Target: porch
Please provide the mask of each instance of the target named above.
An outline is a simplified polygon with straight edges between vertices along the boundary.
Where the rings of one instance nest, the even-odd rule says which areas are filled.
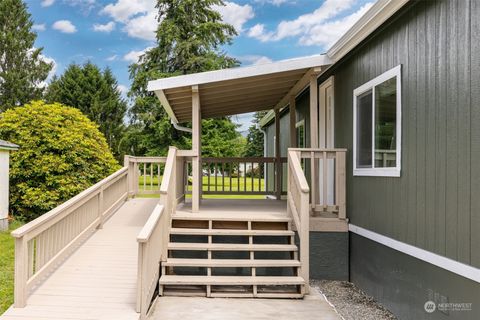
[[[252,111],[275,106],[276,132],[280,137],[279,109],[287,107],[295,109],[295,96],[308,85],[313,92],[310,108],[317,111],[317,75],[325,62],[323,56],[301,60],[251,69],[247,72],[237,69],[208,73],[207,79],[201,75],[182,76],[181,86],[159,83],[167,89],[154,90],[174,122],[192,120],[192,150],[180,150],[170,147],[167,157],[140,157],[126,156],[123,168],[55,209],[15,231],[12,235],[16,238],[15,307],[8,310],[6,316],[27,316],[32,301],[42,301],[42,310],[51,304],[53,288],[61,282],[62,294],[92,305],[99,294],[116,297],[113,302],[123,317],[136,316],[146,319],[153,302],[158,296],[173,295],[256,298],[301,298],[309,294],[310,264],[310,232],[347,232],[345,170],[346,150],[319,145],[318,123],[312,119],[311,148],[297,148],[292,138],[286,157],[280,153],[280,139],[276,139],[275,157],[235,158],[202,158],[200,133],[201,117],[229,115],[241,110]],[[81,311],[59,306],[63,300],[73,305],[73,300],[66,298],[52,305],[63,318],[67,315],[84,316]],[[103,303],[97,309],[85,315],[100,319],[106,308]],[[82,266],[82,260],[100,267],[91,271]],[[240,196],[250,199],[207,199],[211,197],[227,197]],[[139,200],[140,195],[154,196],[154,200]],[[264,98],[265,89],[273,92],[269,99]],[[191,105],[191,114],[182,109],[185,104]],[[118,219],[125,223],[118,229],[114,222]],[[252,93],[254,97],[246,100],[241,96]],[[129,237],[128,243],[120,244],[135,232],[137,238]],[[112,235],[107,239],[100,237],[108,231]],[[132,302],[137,315],[130,314]],[[71,290],[77,285],[86,289]],[[269,84],[264,88],[266,79],[274,82]],[[80,274],[69,273],[69,267]],[[116,259],[121,254],[126,260]],[[289,130],[295,122],[293,116]],[[216,103],[216,96],[223,96]],[[197,83],[185,87],[188,82]],[[179,80],[171,77],[173,83]]]

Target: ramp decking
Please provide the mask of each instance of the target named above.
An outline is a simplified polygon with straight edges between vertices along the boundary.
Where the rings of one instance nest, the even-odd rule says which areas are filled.
[[[35,289],[29,297],[25,308],[10,308],[1,316],[0,320],[19,320],[23,319],[36,320],[59,319],[83,320],[90,319],[104,319],[127,320],[138,319],[139,314],[135,312],[137,271],[137,255],[138,245],[136,240],[137,236],[159,199],[133,199],[128,201],[107,221],[102,229],[95,232],[42,283]]]

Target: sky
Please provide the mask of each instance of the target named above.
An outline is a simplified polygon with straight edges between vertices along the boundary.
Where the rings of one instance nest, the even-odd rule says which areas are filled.
[[[137,60],[144,51],[155,45],[155,30],[158,24],[154,0],[25,0],[34,22],[33,28],[38,34],[35,47],[43,47],[44,59],[55,64],[50,76],[61,75],[69,64],[74,63],[80,64],[90,61],[103,68],[110,67],[118,80],[120,90],[125,96],[130,84],[128,66]],[[225,2],[225,6],[215,7],[221,14],[224,21],[233,25],[238,33],[232,44],[223,48],[229,55],[238,59],[242,65],[262,64],[285,59],[315,55],[326,52],[344,32],[368,10],[375,0],[232,0]],[[247,114],[233,119],[242,125],[240,131],[247,130],[252,115]]]

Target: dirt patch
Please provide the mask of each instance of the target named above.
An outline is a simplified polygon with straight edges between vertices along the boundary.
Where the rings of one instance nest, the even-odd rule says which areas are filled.
[[[346,320],[396,320],[397,318],[389,311],[378,303],[371,297],[367,295],[353,284],[349,282],[343,281],[317,280],[311,280],[311,286],[316,288],[320,293],[324,294],[327,298],[335,307],[338,313]]]

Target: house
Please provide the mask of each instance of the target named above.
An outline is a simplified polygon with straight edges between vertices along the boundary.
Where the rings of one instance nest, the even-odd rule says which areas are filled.
[[[185,122],[192,122],[192,150],[170,149],[167,157],[126,157],[124,168],[41,217],[16,230],[15,307],[7,310],[7,319],[22,315],[33,319],[58,305],[65,318],[72,315],[70,303],[87,307],[81,315],[91,317],[105,311],[95,302],[107,292],[113,305],[108,311],[126,318],[147,318],[153,300],[160,295],[199,295],[208,297],[301,298],[309,294],[309,279],[348,279],[377,299],[401,319],[478,319],[480,315],[480,197],[475,197],[480,183],[480,168],[476,160],[480,152],[480,127],[475,124],[480,116],[480,3],[476,1],[430,1],[380,0],[325,54],[261,65],[187,75],[151,81],[148,89],[156,94],[177,129]],[[261,122],[266,138],[265,157],[239,158],[201,158],[201,119],[272,109]],[[255,196],[263,199],[207,199],[204,195]],[[263,168],[258,174],[234,175],[235,168]],[[131,198],[143,193],[159,194],[159,199]],[[162,180],[159,189],[151,183],[154,179]],[[126,287],[118,291],[119,282]],[[81,289],[71,290],[80,283]]]

